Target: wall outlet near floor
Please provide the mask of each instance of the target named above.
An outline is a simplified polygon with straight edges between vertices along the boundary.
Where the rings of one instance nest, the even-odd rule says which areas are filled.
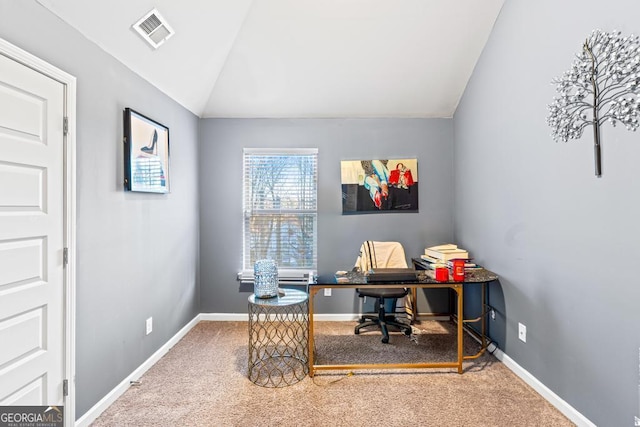
[[[324,296],[326,297],[330,297],[332,294],[332,289],[330,288],[324,288]]]
[[[526,342],[526,327],[524,324],[520,323],[519,322],[518,336],[521,341]]]
[[[148,317],[150,318],[146,319],[146,335],[148,335],[152,332],[153,328],[153,321],[152,317]]]

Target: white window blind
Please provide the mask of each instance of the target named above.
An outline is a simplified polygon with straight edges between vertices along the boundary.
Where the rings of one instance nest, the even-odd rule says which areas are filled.
[[[307,272],[317,269],[317,149],[254,149],[246,148],[243,154],[243,269],[246,274],[251,274],[256,260],[263,259],[271,259],[276,260],[279,270]]]

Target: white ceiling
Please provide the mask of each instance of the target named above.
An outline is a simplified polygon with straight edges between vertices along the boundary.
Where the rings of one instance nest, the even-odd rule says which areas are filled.
[[[169,96],[200,117],[452,117],[469,78],[505,0],[149,0],[36,0],[41,4]],[[176,33],[155,51],[132,29],[132,25],[155,7]]]

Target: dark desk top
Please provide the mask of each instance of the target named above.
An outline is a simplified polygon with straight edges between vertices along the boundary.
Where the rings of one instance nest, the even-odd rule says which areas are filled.
[[[483,268],[465,269],[465,278],[463,283],[485,283],[498,279],[498,275],[490,271]],[[348,271],[343,274],[336,273],[336,283],[361,284],[381,284],[379,285],[390,284],[387,282],[370,282],[364,274],[358,271]],[[435,280],[433,270],[422,270],[418,269],[416,272],[416,280],[409,282],[398,282],[409,285],[412,283],[427,284],[461,283],[453,281],[441,282]]]
[[[474,268],[465,268],[465,276],[464,283],[484,283],[493,281],[498,279],[498,275],[491,271],[481,267]],[[412,258],[412,262],[417,269],[423,268],[425,270],[418,270],[427,272],[426,273],[433,282],[438,283],[434,278],[435,271],[426,266],[426,262],[419,258]]]

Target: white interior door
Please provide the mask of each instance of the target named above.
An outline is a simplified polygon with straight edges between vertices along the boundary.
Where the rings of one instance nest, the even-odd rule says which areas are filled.
[[[65,369],[65,289],[64,262],[64,139],[63,128],[65,93],[63,84],[0,54],[0,405],[64,405],[63,383]]]

